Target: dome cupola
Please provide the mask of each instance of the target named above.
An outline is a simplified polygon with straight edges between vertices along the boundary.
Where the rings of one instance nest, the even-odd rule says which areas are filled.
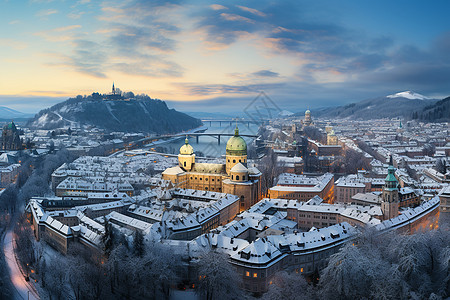
[[[236,156],[240,156],[247,155],[247,145],[244,139],[240,136],[239,135],[239,130],[237,126],[236,127],[234,136],[229,139],[226,146],[226,155]]]
[[[185,145],[181,146],[180,149],[180,154],[183,155],[192,155],[194,152],[194,150],[192,146],[190,145],[189,144],[187,136],[185,140]]]

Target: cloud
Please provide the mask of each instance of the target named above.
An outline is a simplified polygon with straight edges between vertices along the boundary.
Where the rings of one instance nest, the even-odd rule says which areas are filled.
[[[39,36],[50,42],[60,42],[71,41],[75,39],[77,35],[77,34],[72,31],[74,31],[81,28],[83,26],[79,25],[68,25],[70,26],[59,27],[44,31],[34,33],[34,35]]]
[[[103,46],[95,42],[88,40],[79,39],[73,41],[74,48],[72,54],[60,54],[52,53],[49,55],[53,58],[52,62],[47,63],[47,65],[56,67],[69,68],[81,73],[98,78],[105,78],[107,77],[104,70],[108,65],[108,55],[104,50]]]
[[[58,10],[54,9],[48,9],[46,10],[41,10],[36,13],[36,16],[40,18],[45,18],[51,15],[59,13],[58,12]]]
[[[266,16],[266,14],[256,9],[251,8],[243,6],[237,5],[237,7],[244,11],[249,12],[255,15],[262,17]]]
[[[250,23],[254,23],[254,21],[248,18],[235,14],[221,13],[220,16],[226,20],[231,21],[241,21]]]
[[[25,42],[19,40],[11,39],[6,39],[0,38],[0,46],[5,47],[9,47],[16,50],[22,50],[28,47],[28,44]]]
[[[223,95],[236,94],[251,94],[256,93],[260,91],[267,91],[282,87],[284,83],[262,83],[258,84],[238,85],[216,84],[208,84],[200,85],[202,84],[184,83],[175,83],[172,84],[182,89],[190,95],[205,96]]]
[[[179,1],[147,1],[141,0],[119,1],[102,1],[99,8],[100,12],[98,19],[102,23],[101,27],[90,34],[79,31],[81,25],[72,25],[35,33],[50,42],[70,42],[71,50],[55,54],[56,58],[46,64],[48,65],[71,69],[77,72],[100,78],[105,78],[109,72],[116,71],[129,75],[152,77],[180,77],[184,71],[183,67],[171,59],[171,55],[175,52],[177,45],[175,37],[180,32],[180,28],[173,21],[175,12],[180,8]]]
[[[259,77],[279,77],[280,74],[279,73],[268,70],[259,70],[261,71],[253,72],[252,75]]]
[[[223,10],[228,9],[228,8],[222,5],[217,4],[213,4],[209,6],[211,9],[216,10]]]

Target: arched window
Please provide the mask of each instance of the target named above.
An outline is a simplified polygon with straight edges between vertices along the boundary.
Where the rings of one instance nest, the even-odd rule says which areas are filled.
[[[246,180],[246,176],[244,175],[243,174],[242,180],[245,181]]]
[[[233,163],[236,163],[236,160],[234,158]]]
[[[236,175],[236,180],[239,180],[239,175]]]
[[[184,167],[186,167],[186,161],[184,161]]]
[[[239,159],[239,162],[241,162],[241,159]]]

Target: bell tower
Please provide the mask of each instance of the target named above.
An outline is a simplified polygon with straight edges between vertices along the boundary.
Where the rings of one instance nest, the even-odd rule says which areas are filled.
[[[236,164],[240,163],[246,166],[247,164],[247,145],[245,141],[239,134],[239,130],[236,124],[235,132],[233,136],[228,140],[226,147],[226,172],[230,177],[230,171]]]
[[[186,171],[190,171],[192,168],[195,162],[195,156],[193,148],[189,143],[188,139],[186,136],[185,143],[180,149],[180,152],[178,156],[179,164],[179,166],[185,170]]]
[[[381,208],[383,213],[383,217],[385,220],[393,218],[398,216],[398,208],[399,204],[398,193],[398,182],[395,176],[395,169],[392,162],[392,157],[391,155],[388,170],[388,174],[385,180],[385,183],[382,192],[382,199]]]

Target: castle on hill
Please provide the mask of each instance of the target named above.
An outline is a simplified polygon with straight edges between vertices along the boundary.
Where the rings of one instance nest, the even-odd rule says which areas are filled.
[[[162,178],[169,180],[177,187],[180,188],[219,192],[236,195],[240,198],[239,206],[241,211],[246,210],[259,201],[261,194],[261,172],[255,167],[249,167],[247,163],[247,145],[244,139],[240,136],[238,127],[236,125],[235,134],[228,141],[226,147],[226,164],[202,163],[195,163],[195,157],[194,150],[186,137],[185,144],[180,149],[178,157],[178,166],[172,167],[165,170],[162,174]]]

